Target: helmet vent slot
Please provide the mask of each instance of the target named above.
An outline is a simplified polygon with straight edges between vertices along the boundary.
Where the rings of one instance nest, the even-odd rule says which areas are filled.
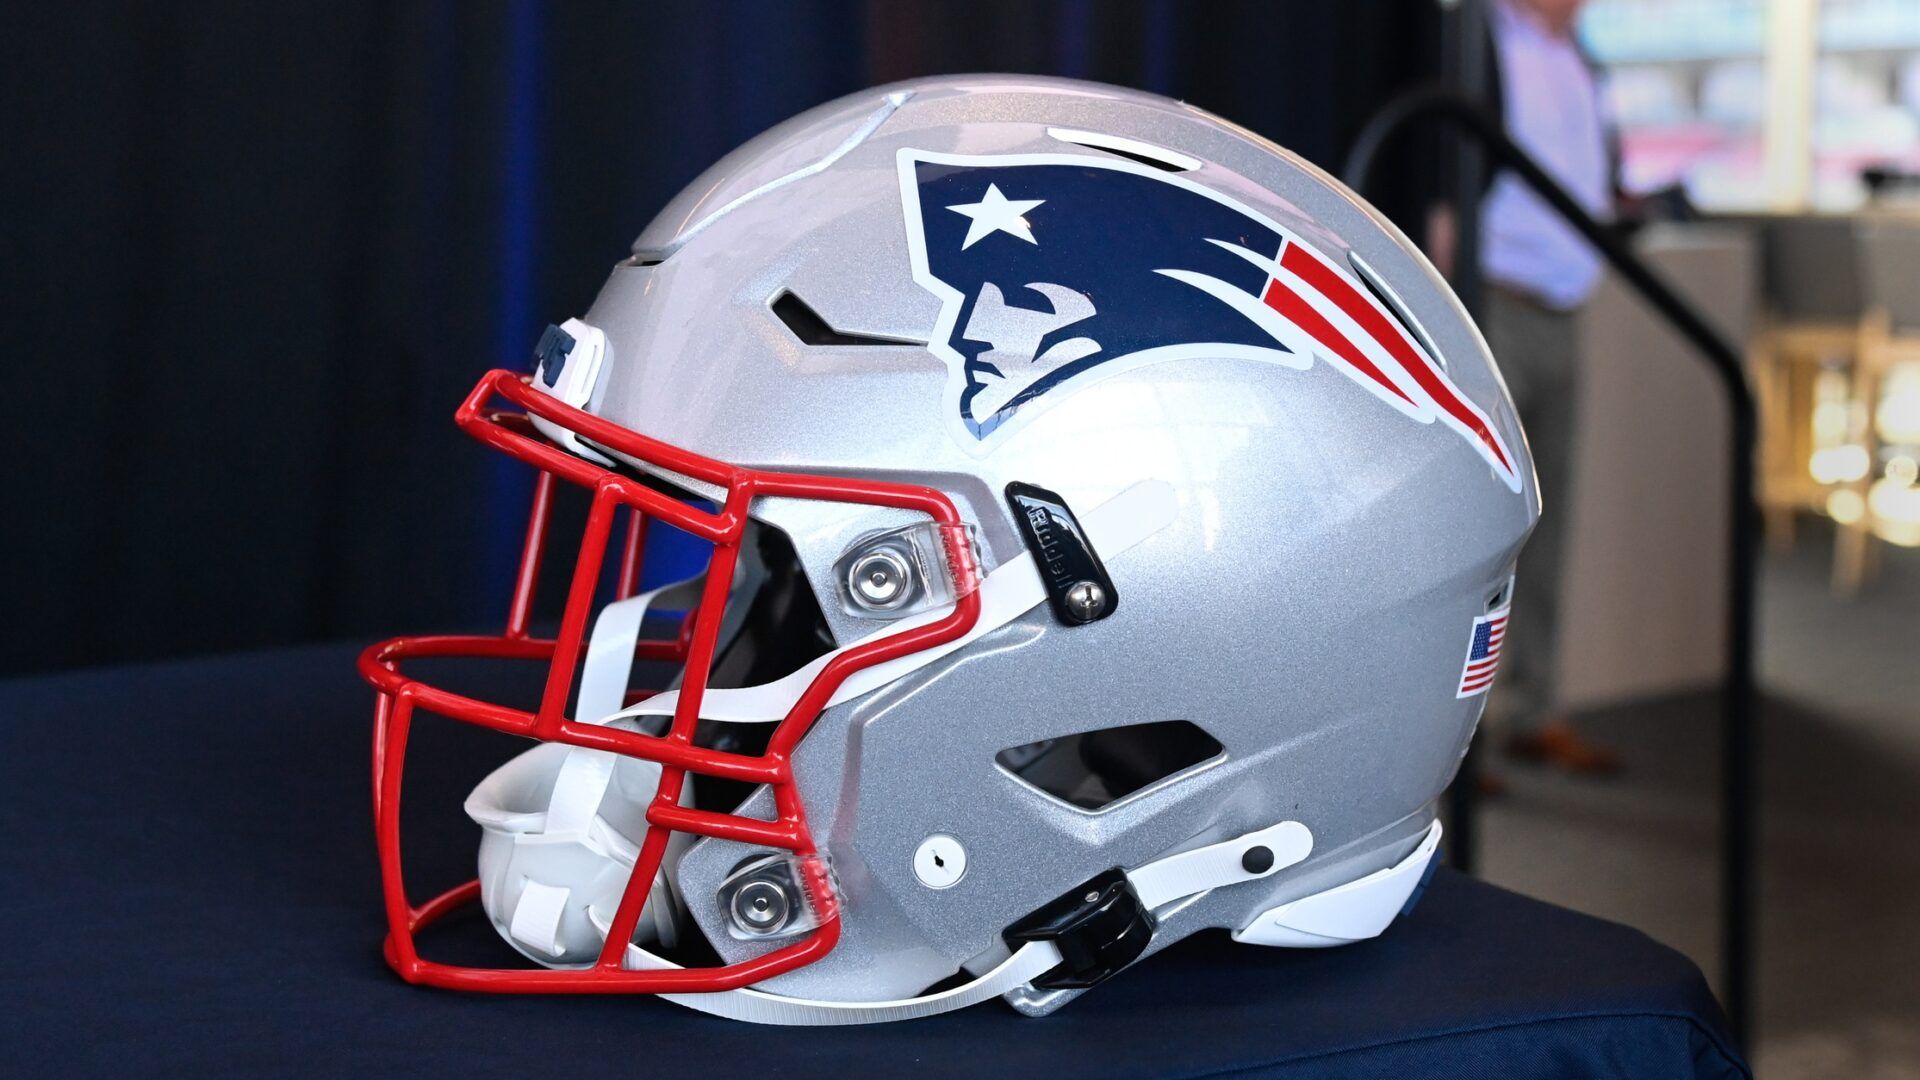
[[[770,309],[800,342],[810,346],[874,346],[925,345],[924,341],[911,341],[880,336],[842,332],[832,327],[815,311],[795,294],[789,291],[782,291],[770,302]]]
[[[1005,772],[1057,800],[1082,810],[1097,811],[1225,757],[1221,743],[1190,721],[1164,721],[1099,729],[1030,743],[1000,751],[994,760]]]
[[[1047,134],[1059,141],[1098,150],[1167,172],[1184,172],[1198,169],[1203,163],[1197,158],[1146,142],[1125,137],[1084,130],[1050,127]]]
[[[1392,316],[1415,342],[1437,363],[1444,369],[1447,365],[1445,359],[1429,337],[1424,328],[1406,307],[1403,301],[1366,261],[1350,250],[1348,256],[1349,264],[1373,296]]]

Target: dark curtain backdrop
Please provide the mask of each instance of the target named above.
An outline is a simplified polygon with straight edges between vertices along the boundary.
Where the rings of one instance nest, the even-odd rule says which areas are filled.
[[[106,3],[8,4],[0,15],[0,225],[5,343],[4,510],[0,512],[0,673],[479,624],[499,617],[525,511],[526,476],[457,433],[449,414],[484,368],[523,365],[542,326],[583,310],[639,228],[676,190],[729,148],[797,111],[864,86],[923,74],[975,70],[1049,72],[1133,85],[1182,97],[1262,132],[1331,168],[1371,109],[1438,66],[1433,0],[1039,3],[1014,0],[575,3],[548,2]]]

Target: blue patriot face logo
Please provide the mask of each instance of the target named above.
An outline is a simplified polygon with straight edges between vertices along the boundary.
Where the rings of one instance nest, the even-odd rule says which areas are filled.
[[[1454,388],[1442,369],[1366,287],[1275,222],[1209,189],[1161,169],[1073,154],[960,156],[905,149],[897,156],[914,279],[943,302],[929,348],[949,366],[946,407],[963,443],[981,451],[1074,386],[1147,364],[1184,359],[1253,359],[1305,370],[1318,358],[1339,369],[1393,408],[1422,423],[1441,422],[1471,440],[1508,487],[1520,490],[1513,459],[1483,413]]]

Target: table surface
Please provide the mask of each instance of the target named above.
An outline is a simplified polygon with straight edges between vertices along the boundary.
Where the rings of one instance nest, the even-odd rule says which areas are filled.
[[[118,1073],[329,1075],[414,1073],[575,1077],[696,1069],[706,1076],[916,1075],[1195,1076],[1238,1074],[1302,1076],[1747,1076],[1747,1069],[1697,968],[1633,929],[1574,913],[1441,869],[1414,911],[1377,940],[1341,949],[1295,951],[1235,945],[1222,933],[1200,935],[1151,957],[1046,1019],[1024,1019],[996,1001],[926,1020],[859,1029],[768,1029],[716,1019],[648,998],[495,997],[406,987],[384,967],[369,802],[370,693],[352,673],[353,648],[330,646],[0,681],[0,819],[10,840],[0,912],[13,937],[0,994],[0,1052],[11,1075]],[[475,840],[456,812],[465,788],[509,749],[498,736],[444,725],[439,763],[424,756],[429,729],[416,728],[408,806],[446,807],[447,851],[426,858],[422,877],[449,883],[470,867]]]

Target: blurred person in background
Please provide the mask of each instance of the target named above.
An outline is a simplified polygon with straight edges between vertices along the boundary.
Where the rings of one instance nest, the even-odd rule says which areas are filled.
[[[1508,753],[1585,774],[1616,771],[1617,756],[1577,732],[1560,701],[1558,671],[1561,584],[1573,477],[1573,451],[1580,382],[1579,312],[1599,282],[1604,267],[1597,252],[1516,176],[1497,173],[1480,206],[1479,263],[1484,286],[1479,325],[1500,364],[1528,437],[1546,507],[1517,569],[1515,614],[1510,623],[1501,672],[1486,711],[1493,731],[1508,733]],[[1599,73],[1575,39],[1575,22],[1585,0],[1490,0],[1487,25],[1494,50],[1488,104],[1498,106],[1506,131],[1590,213],[1604,221],[1614,218],[1617,153],[1602,112]],[[1429,241],[1443,270],[1452,265],[1456,219],[1442,211],[1429,221]]]

